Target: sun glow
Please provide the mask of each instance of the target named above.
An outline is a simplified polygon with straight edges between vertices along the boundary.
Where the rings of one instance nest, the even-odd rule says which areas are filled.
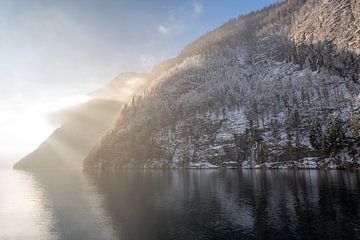
[[[35,105],[27,104],[25,103],[23,107],[23,111],[1,111],[0,116],[0,143],[2,146],[2,152],[9,156],[13,156],[17,158],[32,151],[35,148],[52,133],[57,126],[51,125],[47,118],[50,113],[62,111],[69,107],[89,101],[92,97],[81,95],[75,95],[66,97],[53,101],[46,102]]]

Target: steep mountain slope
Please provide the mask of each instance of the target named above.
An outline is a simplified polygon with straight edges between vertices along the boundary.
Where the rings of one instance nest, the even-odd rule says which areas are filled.
[[[67,111],[56,115],[53,120],[62,122],[61,126],[52,133],[38,148],[18,162],[14,167],[18,169],[33,169],[56,168],[82,168],[85,156],[99,139],[114,120],[124,103],[129,100],[134,91],[142,87],[145,81],[147,75],[126,73],[127,74],[121,74],[104,87],[91,94],[92,100]]]
[[[156,67],[150,75],[149,85],[145,91],[134,98],[130,106],[125,106],[116,122],[85,159],[86,169],[137,167],[232,167],[236,166],[253,167],[358,167],[360,146],[359,99],[360,88],[359,83],[360,64],[359,51],[359,2],[354,0],[288,0],[232,20],[189,45],[176,57]]]

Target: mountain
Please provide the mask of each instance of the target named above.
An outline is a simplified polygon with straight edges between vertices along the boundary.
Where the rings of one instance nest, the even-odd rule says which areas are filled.
[[[189,168],[216,167],[287,168],[359,168],[360,136],[360,86],[360,2],[356,0],[287,0],[231,20],[185,47],[177,57],[157,66],[149,75],[149,82],[145,90],[134,97],[132,103],[124,107],[113,125],[85,158],[85,169],[144,168],[162,168],[185,167]]]
[[[118,76],[110,82],[105,86],[89,94],[96,98],[115,100],[125,102],[133,96],[135,92],[144,87],[147,78],[147,74],[141,73],[134,73],[128,72],[130,73],[123,73]]]
[[[119,111],[130,98],[134,91],[141,88],[146,82],[146,74],[126,73],[118,76],[105,86],[90,94],[92,98],[90,101],[57,114],[50,117],[52,121],[61,123],[60,127],[53,132],[38,148],[18,162],[14,167],[18,169],[38,169],[61,168],[82,168],[85,156],[106,131],[115,119]]]

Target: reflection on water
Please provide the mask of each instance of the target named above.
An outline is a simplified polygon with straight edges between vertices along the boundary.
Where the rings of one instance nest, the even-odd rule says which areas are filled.
[[[90,184],[86,176],[77,172],[67,171],[39,172],[29,173],[21,171],[7,170],[0,170],[0,239],[34,239],[38,240],[57,239],[117,239],[112,227],[111,219],[104,212],[101,203],[103,199],[101,195],[95,194],[94,185]]]
[[[105,194],[106,210],[110,212],[117,231],[121,239],[360,239],[360,179],[358,173],[335,171],[256,171],[247,170],[233,171],[204,170],[187,171],[134,170],[108,173],[92,176],[98,187],[100,193]]]
[[[116,239],[116,235],[112,228],[112,223],[110,217],[107,216],[103,210],[102,204],[103,198],[101,194],[96,194],[95,190],[95,186],[88,181],[87,177],[77,171],[65,170],[60,171],[46,172],[39,172],[33,173],[35,180],[41,184],[44,194],[49,202],[51,203],[51,208],[54,218],[56,232],[60,239]]]
[[[153,170],[123,170],[115,172],[84,174],[72,172],[25,173],[20,171],[0,171],[0,239],[97,239],[360,239],[360,176],[358,172],[335,171],[269,171],[233,170],[229,171],[215,170],[175,170],[171,171]]]
[[[0,169],[0,239],[52,239],[56,239],[56,234],[53,228],[53,217],[51,212],[47,207],[48,203],[44,197],[40,187],[34,180],[31,174],[17,172],[10,170]]]

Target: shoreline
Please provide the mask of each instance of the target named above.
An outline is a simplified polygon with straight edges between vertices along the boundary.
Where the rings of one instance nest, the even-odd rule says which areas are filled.
[[[90,171],[103,171],[112,170],[135,169],[150,169],[169,170],[174,169],[193,170],[191,169],[200,170],[209,170],[232,169],[266,170],[356,170],[360,170],[360,161],[346,161],[337,159],[329,158],[325,159],[309,158],[299,160],[295,161],[274,162],[270,162],[259,164],[253,164],[249,161],[245,161],[240,163],[234,161],[224,162],[219,165],[214,165],[206,161],[179,166],[179,165],[173,163],[171,164],[167,164],[156,162],[140,164],[128,164],[121,167],[110,167],[98,166],[94,168],[86,167],[84,169],[85,172]]]

